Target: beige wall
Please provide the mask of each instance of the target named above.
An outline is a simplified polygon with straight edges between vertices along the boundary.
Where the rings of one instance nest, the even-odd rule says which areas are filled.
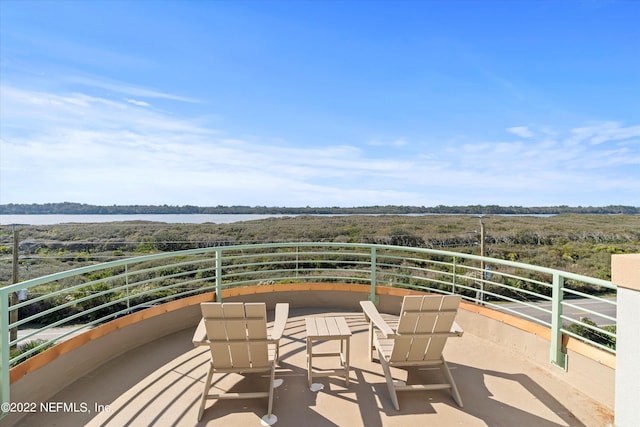
[[[640,411],[638,411],[638,405],[640,393],[640,370],[638,366],[640,351],[640,334],[638,330],[640,326],[640,254],[612,255],[612,282],[618,287],[617,302],[617,338],[616,342],[617,352],[616,390],[615,409],[615,422],[618,427],[635,426],[640,426]]]

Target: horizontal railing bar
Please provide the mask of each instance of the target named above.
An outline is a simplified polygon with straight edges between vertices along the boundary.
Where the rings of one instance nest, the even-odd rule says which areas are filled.
[[[576,290],[568,288],[564,288],[564,293],[566,293],[581,297],[582,298],[587,298],[596,300],[602,302],[608,303],[613,305],[617,305],[617,302],[614,300],[608,299],[605,297],[599,297],[596,295],[589,294]],[[565,296],[564,300],[568,299]]]
[[[564,307],[569,307],[580,310],[589,314],[595,315],[604,319],[616,322],[616,318],[607,315],[603,313],[597,312],[588,308],[584,306],[579,306],[568,303],[567,304],[566,300],[562,302]]]
[[[511,308],[502,306],[499,304],[495,304],[489,301],[485,301],[484,304],[488,306],[493,307],[499,311],[507,312],[514,315],[518,317],[522,317],[532,321],[532,322],[544,325],[544,326],[551,327],[551,323],[527,314],[523,313]],[[547,310],[540,310],[550,314],[551,312]]]
[[[355,248],[370,248],[374,246],[384,246],[359,243],[344,243],[338,244],[330,242],[298,242],[294,244],[260,244],[216,247],[191,249],[177,252],[147,255],[135,258],[137,262],[162,259],[177,256],[176,254],[186,255],[216,252],[222,252],[226,249],[233,248],[233,250],[278,248],[283,246],[290,247],[308,247],[315,246],[320,247],[341,246]],[[392,249],[436,255],[461,258],[479,261],[485,261],[495,264],[508,266],[550,274],[558,273],[558,271],[550,268],[526,264],[518,262],[485,257],[469,254],[455,253],[442,250],[405,247],[398,246]],[[130,263],[132,259],[123,259],[96,265],[87,266],[26,281],[0,288],[0,292],[14,292],[25,287],[40,284],[106,268],[124,265]],[[610,289],[617,289],[611,283],[601,279],[589,278],[587,283]],[[566,279],[585,281],[585,277],[571,272],[562,272],[562,276]]]

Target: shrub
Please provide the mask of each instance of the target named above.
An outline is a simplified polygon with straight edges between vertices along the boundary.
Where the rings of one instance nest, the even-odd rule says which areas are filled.
[[[592,329],[583,325],[584,324],[595,327],[597,327],[597,324],[588,318],[584,318],[581,323],[574,323],[567,328],[567,330],[589,340],[600,344],[612,349],[616,349],[616,338]],[[606,326],[601,328],[612,333],[616,333],[616,326]]]
[[[10,358],[13,359],[31,350],[44,344],[45,340],[38,339],[29,341],[21,345],[16,348],[10,350]],[[14,366],[23,361],[40,353],[53,346],[53,343],[48,343],[27,356],[22,357],[19,362],[15,362],[11,365]]]

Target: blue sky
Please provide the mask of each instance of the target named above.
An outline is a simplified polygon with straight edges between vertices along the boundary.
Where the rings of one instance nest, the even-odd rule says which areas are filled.
[[[613,204],[640,206],[640,25],[640,1],[328,1],[26,1],[1,0],[0,11],[0,203],[79,202],[93,204],[245,205],[270,206],[470,205],[474,204],[602,206]]]

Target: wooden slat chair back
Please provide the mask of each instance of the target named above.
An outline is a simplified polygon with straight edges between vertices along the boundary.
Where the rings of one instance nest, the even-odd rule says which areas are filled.
[[[441,297],[423,296],[412,296],[404,298],[393,348],[389,358],[390,363],[397,364],[439,360],[442,354],[455,318],[460,300],[460,296],[445,296]]]
[[[269,369],[270,365],[268,350],[266,308],[264,303],[211,303],[202,305],[202,312],[209,341],[214,371],[231,371],[238,372]]]
[[[193,341],[194,345],[209,346],[211,359],[198,414],[198,420],[202,419],[207,399],[223,399],[268,398],[268,413],[262,418],[263,424],[272,425],[278,420],[272,412],[274,388],[276,387],[275,368],[279,355],[279,341],[284,331],[288,314],[288,304],[277,304],[273,330],[268,334],[266,308],[266,303],[242,303],[238,302],[222,303],[201,303],[202,319],[194,334]],[[270,372],[269,390],[246,393],[223,393],[209,394],[214,373],[245,373]]]

